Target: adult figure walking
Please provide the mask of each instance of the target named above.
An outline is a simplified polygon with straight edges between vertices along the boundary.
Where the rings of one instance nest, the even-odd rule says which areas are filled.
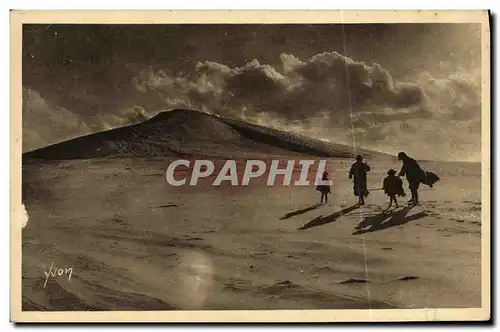
[[[364,205],[365,203],[364,198],[368,196],[369,192],[367,188],[367,174],[370,170],[370,166],[363,162],[363,158],[361,155],[357,155],[356,160],[352,165],[349,172],[349,179],[353,179],[353,185],[354,195],[358,197],[358,205]]]
[[[421,182],[425,181],[425,172],[420,166],[415,159],[411,158],[405,152],[399,152],[398,155],[398,160],[402,161],[403,164],[400,172],[398,176],[406,176],[411,194],[411,198],[408,202],[415,205],[419,204],[419,199],[418,192],[419,186]]]

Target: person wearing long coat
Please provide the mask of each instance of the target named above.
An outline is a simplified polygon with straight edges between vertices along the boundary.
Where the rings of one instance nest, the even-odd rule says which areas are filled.
[[[420,166],[416,160],[410,157],[404,152],[400,152],[398,155],[398,158],[403,164],[398,176],[406,176],[411,194],[411,198],[408,203],[416,204],[415,205],[419,203],[418,190],[421,182],[425,183],[426,179],[426,174],[424,170]]]
[[[364,205],[365,203],[364,198],[368,196],[369,192],[367,188],[367,173],[371,170],[369,165],[363,162],[363,158],[360,154],[356,158],[356,162],[352,164],[349,173],[349,179],[353,179],[353,187],[354,195],[358,197],[358,205]]]

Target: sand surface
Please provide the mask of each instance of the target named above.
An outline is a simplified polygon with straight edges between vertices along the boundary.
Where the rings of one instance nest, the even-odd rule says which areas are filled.
[[[167,185],[164,178],[167,162],[161,159],[124,158],[80,160],[23,165],[23,200],[30,218],[23,232],[22,292],[23,310],[158,310],[181,309],[284,309],[435,308],[480,307],[481,227],[480,164],[422,163],[423,168],[440,174],[441,180],[433,189],[423,186],[420,192],[422,204],[411,209],[405,206],[408,197],[400,199],[401,208],[382,214],[389,200],[380,190],[373,190],[362,208],[353,206],[356,201],[347,174],[351,160],[329,160],[329,166],[334,182],[328,204],[319,205],[319,193],[312,187],[267,187],[257,184],[246,187],[212,187],[208,185],[174,188]],[[398,161],[370,159],[369,189],[380,188],[387,169],[399,167]],[[65,274],[45,277],[51,266]]]

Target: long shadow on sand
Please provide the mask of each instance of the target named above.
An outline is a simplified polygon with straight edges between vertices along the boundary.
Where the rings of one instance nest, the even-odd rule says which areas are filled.
[[[308,222],[308,223],[298,229],[301,230],[307,229],[309,228],[323,225],[334,221],[340,217],[360,207],[357,203],[355,205],[345,208],[330,215],[324,217],[320,216]]]
[[[357,235],[372,232],[378,231],[392,227],[396,226],[400,226],[410,221],[417,220],[424,217],[428,215],[427,213],[423,211],[410,216],[406,216],[414,206],[407,206],[400,210],[384,211],[374,216],[369,217],[364,219],[356,226],[356,230],[352,235]]]
[[[322,205],[323,204],[316,204],[309,207],[291,212],[280,218],[280,220],[282,220],[290,218],[297,215],[303,214],[316,209]]]

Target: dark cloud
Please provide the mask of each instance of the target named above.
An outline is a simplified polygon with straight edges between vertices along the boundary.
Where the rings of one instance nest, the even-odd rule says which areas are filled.
[[[157,72],[147,71],[140,74],[134,80],[137,90],[143,94],[147,94],[149,100],[157,100],[160,107],[171,107],[171,100],[176,105],[184,103],[185,107],[191,106],[226,116],[240,116],[243,111],[247,114],[266,112],[288,120],[305,120],[320,113],[328,113],[331,120],[345,120],[350,113],[362,113],[366,111],[378,111],[386,108],[395,109],[412,110],[416,117],[424,110],[427,97],[422,87],[414,83],[394,83],[391,75],[378,64],[369,65],[355,61],[334,52],[318,54],[306,61],[302,61],[292,55],[281,54],[283,72],[273,67],[254,60],[241,67],[230,68],[222,64],[211,62],[198,63],[195,74],[188,77],[171,77],[161,70]]]
[[[480,38],[479,25],[469,24],[351,24],[347,25],[333,24],[300,25],[296,24],[268,25],[257,24],[237,25],[204,25],[182,24],[125,25],[73,24],[25,24],[23,28],[23,85],[37,91],[47,100],[85,116],[90,116],[113,109],[122,109],[134,104],[130,82],[143,69],[149,67],[154,71],[161,69],[171,75],[178,75],[182,72],[189,74],[198,61],[208,61],[224,64],[232,68],[239,67],[255,59],[275,67],[281,64],[280,54],[292,54],[301,59],[307,59],[317,54],[345,49],[349,57],[365,63],[376,62],[386,69],[399,81],[426,71],[434,73],[441,68],[441,62],[449,62],[451,68],[457,65],[467,66],[467,70],[480,65]]]
[[[305,61],[288,54],[281,54],[282,64],[276,68],[254,60],[241,67],[229,67],[223,64],[212,62],[198,63],[192,76],[172,77],[161,71],[142,73],[137,89],[150,100],[156,99],[162,108],[189,107],[233,118],[242,118],[250,121],[305,133],[324,139],[332,139],[331,130],[344,132],[343,140],[348,143],[351,135],[362,145],[393,151],[394,142],[404,143],[407,150],[418,149],[424,144],[429,144],[435,150],[426,152],[431,156],[460,155],[453,151],[461,144],[468,147],[473,146],[479,152],[480,132],[480,80],[477,74],[464,72],[443,77],[435,77],[428,73],[422,74],[419,80],[412,82],[397,82],[381,65],[361,63],[334,52],[318,54]],[[461,133],[460,138],[455,138],[458,127]],[[447,136],[439,139],[439,135]],[[352,127],[352,133],[347,132]]]
[[[470,155],[479,151],[480,133],[480,41],[478,25],[444,24],[365,24],[356,25],[174,25],[25,25],[23,39],[23,104],[25,148],[36,147],[83,134],[141,121],[158,111],[178,107],[190,108],[306,134],[322,139],[353,144],[352,138],[363,146],[389,150],[395,143],[417,153],[428,153],[429,159],[446,151],[449,158],[460,157],[448,151],[461,143],[464,149],[474,147]],[[433,139],[421,138],[425,144],[443,145],[439,153],[421,149],[413,136],[426,134]],[[347,50],[348,57],[334,50]]]

